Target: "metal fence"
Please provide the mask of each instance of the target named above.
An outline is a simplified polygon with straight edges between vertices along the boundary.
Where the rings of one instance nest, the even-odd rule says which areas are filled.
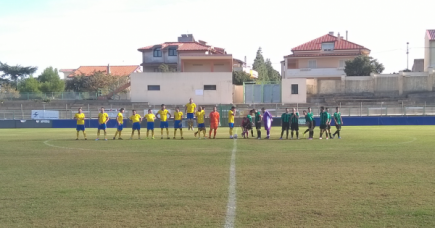
[[[98,99],[98,93],[96,92],[52,92],[50,93],[0,93],[0,100],[94,100]],[[113,96],[113,99],[118,100],[130,100],[130,94],[128,93],[123,94],[121,93]]]
[[[418,105],[406,106],[395,106],[391,105],[375,106],[361,106],[341,106],[340,111],[343,117],[348,116],[426,116],[435,116],[435,106]],[[25,120],[32,119],[32,110],[29,110],[24,107],[23,109],[13,110],[0,110],[0,119],[9,120]],[[292,108],[296,108],[302,117],[302,111],[309,108],[305,106],[294,105],[284,106],[280,104],[269,104],[265,107],[275,117],[280,117],[282,113],[284,113],[286,108]],[[48,110],[59,111],[59,119],[72,119],[77,111],[75,107],[74,109],[45,109]],[[241,108],[237,108],[236,117],[242,117],[247,115],[251,109],[255,109],[260,110],[265,104],[254,104],[250,106]],[[87,118],[94,119],[98,117],[99,110],[95,109],[86,109],[84,106],[83,111]],[[227,113],[231,106],[232,105],[219,105],[218,110],[221,113],[222,121],[226,121]],[[136,107],[139,114],[143,115],[146,109],[159,110],[159,106],[145,106],[143,107]],[[316,106],[311,106],[314,116],[319,116],[320,112],[320,107]],[[115,115],[119,107],[106,108],[106,111]],[[329,106],[329,113],[335,113],[335,106]],[[211,107],[206,106],[206,118],[211,111]],[[167,109],[173,111],[176,106],[174,105],[167,105]],[[124,116],[127,117],[131,114],[128,108],[125,112]],[[45,110],[42,108],[34,108],[34,110]],[[180,107],[180,111],[184,112],[184,107]]]
[[[244,103],[280,103],[281,101],[281,83],[279,82],[264,82],[266,83],[258,84],[254,84],[244,83]]]

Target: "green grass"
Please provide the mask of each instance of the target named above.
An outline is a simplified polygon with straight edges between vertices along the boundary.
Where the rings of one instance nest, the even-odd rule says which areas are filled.
[[[0,129],[0,227],[223,227],[225,219],[228,196],[229,170],[233,141],[227,138],[228,128],[219,128],[219,140],[195,140],[191,132],[185,132],[185,140],[114,140],[94,142],[96,129],[87,129],[89,141],[75,141],[75,129]],[[397,126],[385,127],[376,126],[372,127],[343,127],[342,140],[318,140],[318,127],[313,140],[277,140],[280,129],[274,129],[271,140],[238,139],[237,144],[236,166],[237,192],[236,227],[435,227],[435,143],[432,126]],[[122,136],[128,138],[127,129]],[[110,137],[115,130],[109,129]]]

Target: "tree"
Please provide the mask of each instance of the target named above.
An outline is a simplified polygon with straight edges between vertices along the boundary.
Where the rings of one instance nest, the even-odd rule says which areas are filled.
[[[354,59],[345,62],[345,68],[344,70],[347,76],[368,76],[372,73],[378,73],[378,74],[382,73],[385,68],[384,68],[383,64],[378,62],[377,60],[372,58],[372,57],[360,55]]]
[[[83,74],[75,76],[72,80],[68,80],[66,83],[66,89],[71,91],[80,92],[95,92],[101,89],[105,93],[107,93],[114,90],[120,86],[128,82],[129,78],[128,76],[118,76],[107,74],[104,72],[95,71],[89,76]]]
[[[59,78],[58,70],[56,68],[54,69],[51,67],[47,67],[43,72],[38,78],[38,80],[40,83],[40,91],[45,92],[63,92],[65,88],[65,82]]]
[[[281,80],[281,76],[279,72],[273,68],[272,63],[270,59],[267,59],[265,63],[268,74],[269,81],[279,81]]]
[[[253,66],[253,70],[257,71],[258,73],[258,80],[261,81],[266,82],[264,81],[269,81],[268,72],[262,53],[262,51],[261,47],[260,47],[257,52],[256,57],[254,60]]]
[[[13,88],[12,84],[8,83],[2,83],[0,89],[0,99],[7,98],[16,98],[20,97],[20,95],[18,91],[14,88]]]
[[[243,85],[243,82],[247,82],[252,81],[251,76],[251,75],[243,71],[233,71],[232,78],[232,83],[235,85]]]
[[[18,80],[30,75],[36,72],[37,71],[37,67],[33,67],[31,66],[27,67],[19,66],[21,65],[11,66],[5,63],[0,62],[0,70],[2,73],[0,76],[3,78],[7,78],[12,81],[16,82],[16,89],[18,89]]]
[[[40,92],[39,87],[39,81],[31,76],[30,77],[22,80],[21,79],[18,85],[18,89],[20,92],[21,93],[38,93]]]
[[[69,80],[67,80],[65,84],[65,90],[77,92],[85,92],[87,88],[88,82],[89,77],[82,75],[78,75]]]

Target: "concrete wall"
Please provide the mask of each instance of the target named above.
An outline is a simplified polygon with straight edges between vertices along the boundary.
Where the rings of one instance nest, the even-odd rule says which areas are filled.
[[[244,93],[243,85],[234,85],[233,92],[234,90],[233,95],[233,103],[236,104],[240,104],[244,103],[244,95],[243,91]]]
[[[317,68],[338,68],[340,60],[345,60],[343,61],[355,59],[353,58],[355,57],[326,57],[328,58],[322,57],[318,57],[320,58],[301,58],[296,60],[297,69],[298,68],[308,68],[308,62],[311,60],[316,60],[317,64]]]
[[[386,95],[393,96],[405,94],[412,92],[420,92],[433,91],[435,86],[435,72],[429,68],[431,72],[401,72],[398,74],[373,74],[370,76],[351,76],[353,77],[345,76],[341,77],[341,80],[327,79],[322,79],[318,78],[314,79],[307,79],[307,92],[310,94],[341,94],[339,93],[351,94],[372,93],[376,95]]]
[[[139,73],[131,74],[131,102],[148,102],[152,105],[166,103],[164,104],[182,105],[186,104],[190,98],[193,98],[195,103],[200,104],[228,104],[233,103],[233,97],[232,72],[209,72],[205,73],[187,72],[177,72],[175,73]],[[148,91],[148,85],[160,85],[160,91]],[[216,90],[204,90],[204,85],[216,85]],[[196,90],[202,90],[204,95],[196,95]]]
[[[350,93],[348,94],[355,93],[374,93],[374,81],[372,77],[368,76],[365,76],[361,77],[345,77],[345,93]]]
[[[281,91],[282,97],[282,103],[306,103],[307,97],[307,85],[306,81],[308,81],[304,78],[295,78],[289,79],[285,78],[287,79],[282,79],[282,93]],[[291,94],[291,85],[294,84],[298,84],[298,94]]]
[[[320,94],[329,94],[340,93],[341,89],[341,80],[328,79],[324,79],[322,80],[318,80],[318,90]]]

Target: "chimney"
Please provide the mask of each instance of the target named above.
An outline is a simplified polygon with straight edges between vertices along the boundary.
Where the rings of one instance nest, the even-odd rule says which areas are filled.
[[[245,55],[244,60],[244,64],[243,64],[245,68],[247,65],[247,57]]]
[[[341,40],[340,33],[338,33],[337,38],[338,42],[339,41]]]
[[[195,40],[192,34],[182,34],[181,37],[178,37],[178,42],[195,42]]]
[[[348,31],[346,29],[346,40],[348,40]]]
[[[110,65],[108,63],[107,67],[107,71],[106,69],[107,74],[110,74],[111,73],[110,69]]]
[[[205,45],[207,45],[207,42],[202,40],[198,40],[199,43]]]
[[[330,33],[328,34],[333,36],[334,34],[334,32],[330,31],[332,32],[328,32]]]

